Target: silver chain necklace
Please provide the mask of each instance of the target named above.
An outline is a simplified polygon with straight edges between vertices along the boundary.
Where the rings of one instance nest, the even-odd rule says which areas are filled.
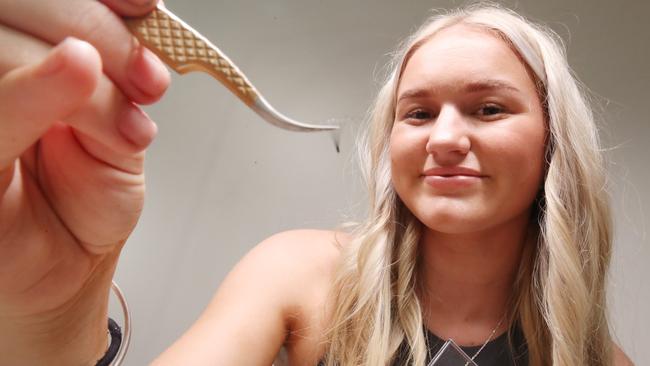
[[[505,313],[504,315],[500,320],[496,326],[492,331],[490,335],[483,345],[479,348],[479,349],[471,358],[472,362],[477,357],[480,352],[484,349],[491,340],[500,326],[501,326],[505,318]],[[465,366],[468,366],[468,363],[466,363]]]
[[[502,324],[506,316],[504,314],[487,339],[475,354],[471,357],[462,350],[459,345],[454,342],[453,339],[449,339],[441,348],[427,366],[433,366],[437,365],[439,361],[444,364],[448,364],[452,361],[461,362],[459,363],[465,362],[464,366],[479,366],[473,361],[478,355],[487,345],[492,339],[496,332]]]

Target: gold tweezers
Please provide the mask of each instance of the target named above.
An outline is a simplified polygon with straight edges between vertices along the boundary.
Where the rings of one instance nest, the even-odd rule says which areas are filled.
[[[193,71],[202,71],[211,75],[219,81],[249,107],[266,121],[280,128],[295,131],[318,131],[337,130],[339,126],[325,125],[314,125],[302,123],[289,118],[275,110],[262,96],[249,81],[243,73],[214,45],[207,39],[163,6],[159,4],[152,12],[142,17],[125,19],[127,26],[140,42],[154,53],[171,68],[180,74],[184,74]]]

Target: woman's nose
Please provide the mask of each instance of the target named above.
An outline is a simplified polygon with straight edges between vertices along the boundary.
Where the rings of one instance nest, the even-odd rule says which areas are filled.
[[[444,106],[435,121],[431,126],[431,130],[429,136],[426,146],[426,151],[431,155],[437,163],[442,165],[455,164],[461,161],[470,150],[471,144],[467,122],[461,112],[451,106]]]

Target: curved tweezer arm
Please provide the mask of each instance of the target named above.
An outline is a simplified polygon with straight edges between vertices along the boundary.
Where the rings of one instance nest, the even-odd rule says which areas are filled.
[[[280,128],[295,131],[322,131],[339,129],[338,126],[321,125],[323,126],[305,124],[291,119],[277,112],[259,93],[240,70],[215,46],[208,40],[168,10],[159,4],[151,13],[139,18],[127,18],[126,23],[133,34],[138,38],[141,43],[161,58],[167,65],[180,74],[184,74],[193,71],[202,71],[208,73],[218,80],[266,121]]]

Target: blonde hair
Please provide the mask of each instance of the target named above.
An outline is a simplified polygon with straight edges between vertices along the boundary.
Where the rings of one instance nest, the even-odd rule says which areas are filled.
[[[394,361],[401,346],[408,345],[410,363],[424,366],[428,351],[423,332],[422,310],[417,294],[418,247],[421,225],[402,203],[392,187],[388,140],[394,118],[397,85],[405,64],[416,49],[441,30],[457,24],[478,27],[498,36],[516,52],[537,83],[548,123],[545,182],[537,200],[531,240],[526,246],[513,290],[509,320],[521,328],[526,339],[530,366],[603,366],[612,364],[611,340],[606,310],[605,283],[611,252],[611,220],[605,185],[604,163],[600,151],[596,125],[584,93],[569,69],[561,39],[547,28],[531,23],[512,11],[493,5],[477,5],[434,16],[407,40],[394,56],[390,73],[369,114],[369,126],[359,145],[362,171],[368,187],[370,206],[367,219],[356,227],[353,241],[345,246],[331,296],[331,327],[327,335],[326,366],[362,365],[367,366],[387,365]]]

